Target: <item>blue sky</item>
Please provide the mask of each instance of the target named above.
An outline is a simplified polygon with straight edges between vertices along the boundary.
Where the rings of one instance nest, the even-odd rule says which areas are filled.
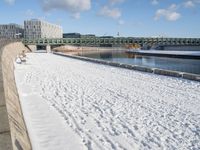
[[[64,32],[78,32],[84,34],[108,35],[117,36],[118,31],[121,36],[142,36],[146,37],[153,36],[178,37],[195,37],[200,38],[200,0],[0,0],[0,24],[13,23],[23,24],[24,20],[33,18],[37,18],[61,25],[63,28]]]

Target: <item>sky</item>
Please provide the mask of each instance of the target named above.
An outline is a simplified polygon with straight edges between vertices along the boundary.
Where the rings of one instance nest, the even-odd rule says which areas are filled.
[[[65,33],[70,33],[75,32],[83,34],[95,34],[98,36],[116,36],[118,35],[128,37],[155,37],[159,36],[166,37],[189,37],[200,38],[200,0],[0,0],[0,24],[15,23],[23,25],[23,20],[36,19],[41,19],[53,23],[61,25]]]

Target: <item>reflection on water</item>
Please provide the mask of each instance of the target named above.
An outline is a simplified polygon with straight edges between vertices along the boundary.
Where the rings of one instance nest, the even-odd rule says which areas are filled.
[[[113,57],[111,51],[110,53],[108,52],[104,53],[99,53],[99,58],[104,59],[114,58]]]
[[[145,66],[149,67],[165,69],[191,73],[198,74],[200,74],[200,60],[195,59],[191,59],[173,58],[160,57],[150,56],[141,56],[132,54],[128,54],[124,52],[119,52],[113,51],[111,52],[99,52],[91,54],[82,54],[82,56],[93,58],[106,60],[116,62],[128,64],[131,64]]]

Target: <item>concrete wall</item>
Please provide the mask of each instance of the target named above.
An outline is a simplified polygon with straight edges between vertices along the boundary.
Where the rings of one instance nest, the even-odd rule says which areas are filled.
[[[7,111],[6,106],[4,93],[3,80],[2,68],[0,64],[0,149],[1,150],[12,150],[12,144],[11,140],[9,124],[8,119]],[[5,39],[0,39],[0,55],[2,54],[2,48],[10,41],[8,41]],[[0,58],[0,63],[2,62],[1,57]]]
[[[31,146],[26,127],[21,109],[19,98],[17,90],[15,83],[14,72],[14,65],[13,63],[15,59],[17,54],[19,54],[22,50],[26,50],[27,52],[27,48],[20,42],[15,42],[7,45],[3,48],[1,50],[1,72],[3,76],[1,79],[3,82],[3,91],[5,96],[1,103],[5,104],[6,106],[7,114],[10,128],[8,130],[10,129],[12,144],[12,146],[13,150],[31,150]],[[4,150],[4,147],[0,147],[0,149]]]

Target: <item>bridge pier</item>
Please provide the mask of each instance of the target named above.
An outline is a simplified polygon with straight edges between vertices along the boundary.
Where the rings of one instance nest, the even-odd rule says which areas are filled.
[[[35,52],[39,50],[46,50],[47,53],[50,53],[51,51],[51,45],[27,45],[28,48],[33,52]]]
[[[46,49],[47,53],[51,53],[51,46],[50,45],[46,45]]]

